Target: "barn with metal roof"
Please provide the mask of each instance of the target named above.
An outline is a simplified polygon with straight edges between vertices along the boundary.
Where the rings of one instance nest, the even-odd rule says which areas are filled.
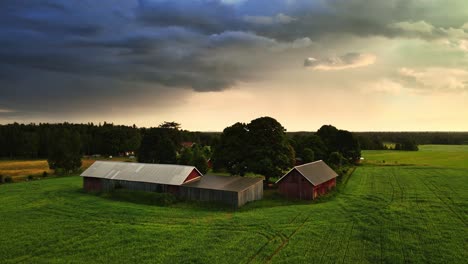
[[[209,175],[203,176],[196,168],[192,166],[161,164],[152,164],[121,162],[97,161],[81,174],[83,178],[83,186],[85,190],[101,192],[111,191],[117,188],[124,188],[132,190],[159,192],[167,192],[175,195],[180,198],[188,200],[211,201],[220,202],[239,207],[248,202],[261,199],[263,196],[263,178],[247,178],[235,176],[219,176]]]
[[[311,200],[327,193],[328,191],[336,186],[336,177],[339,175],[329,167],[326,163],[321,160],[297,166],[292,169],[278,180],[276,183],[279,188],[279,192],[284,196],[288,198],[307,200]]]

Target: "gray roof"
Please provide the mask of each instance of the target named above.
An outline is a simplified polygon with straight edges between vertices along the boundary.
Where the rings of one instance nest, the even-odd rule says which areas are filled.
[[[296,170],[315,186],[337,177],[339,175],[335,171],[330,168],[326,163],[321,160],[309,163],[294,167],[294,168],[279,179],[276,183],[280,181],[293,170]]]
[[[194,169],[201,175],[202,175],[195,167],[191,166],[178,165],[160,164],[152,164],[138,163],[124,162],[102,161],[96,161],[86,170],[80,175],[83,177],[90,177],[111,179],[154,183],[172,185],[179,185],[183,184],[185,180]]]
[[[235,176],[224,176],[210,175],[206,175],[199,180],[184,184],[183,186],[206,189],[219,190],[238,192],[242,191],[255,184],[264,180],[260,177],[254,178]]]

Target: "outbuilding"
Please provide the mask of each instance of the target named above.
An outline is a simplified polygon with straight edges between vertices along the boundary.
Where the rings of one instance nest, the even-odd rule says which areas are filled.
[[[336,177],[339,175],[329,167],[326,163],[321,160],[298,166],[296,166],[283,176],[276,182],[279,188],[279,192],[284,196],[291,199],[310,200],[316,199],[318,197],[325,194],[330,190],[336,186]]]
[[[204,175],[192,166],[161,164],[154,164],[100,161],[97,161],[82,173],[84,189],[88,191],[106,192],[119,188],[142,191],[171,193],[180,198],[188,200],[211,201],[224,203],[239,207],[250,201],[259,200],[263,197],[263,178],[247,178],[236,176],[224,176]]]

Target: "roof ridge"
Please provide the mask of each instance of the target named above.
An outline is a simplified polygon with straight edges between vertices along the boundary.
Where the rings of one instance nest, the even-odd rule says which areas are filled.
[[[148,165],[153,165],[166,166],[170,166],[187,167],[196,168],[195,166],[189,165],[173,164],[169,164],[151,163],[133,162],[119,161],[101,160],[95,160],[95,162],[100,162],[117,163],[128,164],[143,165],[141,164]]]
[[[323,162],[323,160],[319,160],[311,162],[304,164],[293,167],[295,168],[303,166],[312,164],[320,162]]]

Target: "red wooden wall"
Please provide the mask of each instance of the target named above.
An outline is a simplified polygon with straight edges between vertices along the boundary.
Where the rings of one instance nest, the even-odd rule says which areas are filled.
[[[184,183],[194,179],[201,176],[199,172],[198,174],[198,171],[194,169],[193,171],[192,169],[192,171],[185,180]]]
[[[314,186],[313,193],[314,191],[314,199],[325,194],[330,190],[336,186],[336,178],[334,178],[317,186]]]
[[[97,178],[89,177],[83,177],[83,186],[86,191],[102,191],[102,184],[101,179]]]
[[[297,199],[304,200],[311,200],[316,198],[327,193],[328,191],[336,186],[336,178],[334,178],[317,186],[313,186],[307,179],[298,172],[296,170],[292,170],[289,174],[284,177],[278,184],[280,194],[281,194],[287,198]]]
[[[295,170],[293,170],[279,182],[279,192],[287,198],[306,200],[313,200],[313,185],[305,178],[299,173]]]

